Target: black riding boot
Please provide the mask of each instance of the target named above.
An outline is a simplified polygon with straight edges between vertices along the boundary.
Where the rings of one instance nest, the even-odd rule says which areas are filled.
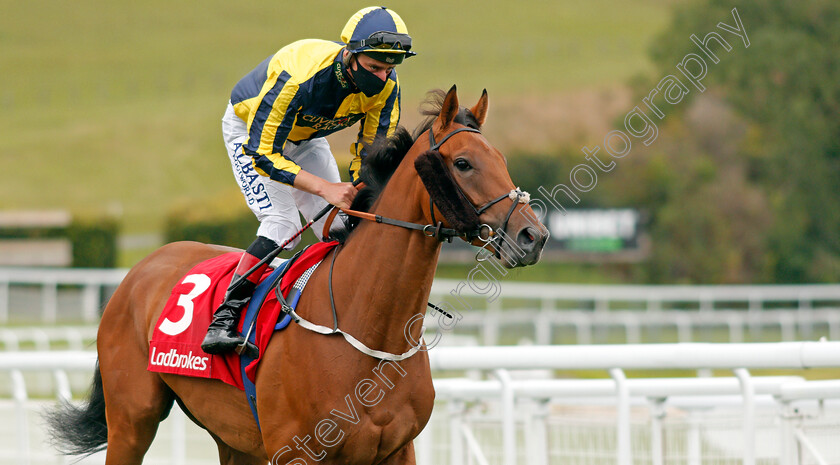
[[[245,308],[255,287],[250,281],[246,280],[236,289],[232,291],[229,289],[223,302],[214,313],[213,318],[201,346],[202,350],[210,354],[220,354],[232,351],[239,345],[244,342],[244,337],[240,335],[237,329],[239,319],[242,309]],[[240,275],[234,274],[232,282],[236,282]]]
[[[268,264],[265,264],[251,274],[234,289],[233,284],[239,281],[243,275],[276,248],[276,244],[269,239],[259,236],[243,254],[235,271],[224,300],[215,312],[201,347],[208,354],[221,354],[229,352],[245,342],[244,338],[237,330],[240,314],[250,300],[252,294]]]

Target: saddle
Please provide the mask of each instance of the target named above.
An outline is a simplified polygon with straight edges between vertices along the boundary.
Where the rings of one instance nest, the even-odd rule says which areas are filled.
[[[277,268],[266,272],[256,288],[247,308],[240,317],[239,332],[258,348],[257,353],[212,355],[203,352],[200,346],[214,310],[223,299],[241,254],[229,253],[207,260],[195,266],[175,285],[154,329],[149,348],[149,371],[218,379],[245,391],[254,415],[257,419],[254,403],[256,397],[254,383],[260,357],[274,333],[287,327],[291,320],[289,312],[284,312],[284,306],[294,308],[310,275],[327,254],[335,248],[338,242],[320,242],[308,247]]]

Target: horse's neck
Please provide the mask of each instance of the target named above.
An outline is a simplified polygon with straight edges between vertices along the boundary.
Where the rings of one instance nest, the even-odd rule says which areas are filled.
[[[428,296],[431,288],[441,244],[435,239],[425,236],[422,232],[389,225],[363,221],[349,239],[336,260],[334,278],[334,289],[340,327],[371,346],[398,353],[407,349],[406,327],[415,315],[425,313]],[[425,224],[421,206],[424,191],[416,188],[411,192],[388,192],[400,190],[396,185],[404,185],[403,179],[392,179],[372,211],[384,217]],[[409,329],[414,339],[418,338],[421,325],[417,322]],[[338,269],[344,275],[342,291],[338,291]]]

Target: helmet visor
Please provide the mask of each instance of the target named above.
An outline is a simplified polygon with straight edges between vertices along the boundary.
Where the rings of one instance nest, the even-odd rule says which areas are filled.
[[[371,34],[368,38],[357,41],[352,41],[348,44],[349,48],[360,51],[363,49],[369,50],[374,49],[380,51],[391,50],[392,52],[409,52],[411,48],[412,40],[408,34],[385,31],[378,31]]]

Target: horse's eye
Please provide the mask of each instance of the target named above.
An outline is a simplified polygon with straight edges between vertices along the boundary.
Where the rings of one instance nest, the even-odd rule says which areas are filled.
[[[456,169],[463,172],[468,170],[472,168],[470,164],[466,159],[461,158],[454,160],[454,165]]]

